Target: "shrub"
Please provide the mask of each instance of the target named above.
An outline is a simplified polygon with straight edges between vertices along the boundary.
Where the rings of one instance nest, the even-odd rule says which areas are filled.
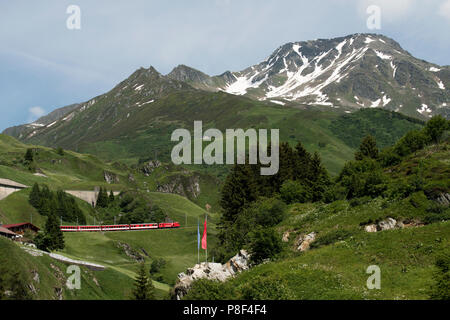
[[[423,192],[421,191],[422,192],[417,192],[411,195],[409,201],[413,207],[418,208],[426,208],[428,204],[428,200]]]
[[[150,274],[154,274],[159,272],[166,264],[166,261],[162,258],[158,259],[156,259],[151,263],[150,270]]]
[[[277,254],[281,252],[282,248],[281,240],[277,233],[273,229],[269,228],[270,229],[259,229],[255,231],[251,234],[250,251],[251,256],[250,257],[251,263],[258,264],[262,262],[267,259],[273,259]]]
[[[366,197],[356,198],[352,199],[349,203],[350,206],[353,207],[354,207],[369,203],[372,199],[371,197],[365,196]]]
[[[438,255],[435,262],[435,268],[436,270],[433,277],[435,282],[431,287],[430,294],[430,299],[443,300],[450,300],[450,250],[447,248],[446,250]]]
[[[404,135],[396,144],[394,148],[395,152],[400,156],[403,157],[415,152],[421,149],[429,142],[430,138],[422,131],[417,130],[413,130]]]
[[[312,193],[309,187],[306,186],[298,181],[288,180],[283,183],[283,184],[280,190],[281,197],[286,204],[297,203],[304,203],[310,201],[312,198]]]
[[[450,122],[440,115],[439,115],[432,117],[427,123],[424,129],[424,132],[429,138],[432,142],[437,143],[439,142],[443,134],[446,130],[449,130]]]
[[[189,291],[183,298],[183,300],[230,300],[235,298],[234,289],[226,282],[223,283],[215,280],[200,279],[195,281],[194,281]]]
[[[355,154],[355,159],[358,160],[363,160],[365,157],[373,159],[377,159],[379,151],[377,147],[376,141],[374,137],[370,135],[367,135],[362,141],[359,147],[359,149]]]

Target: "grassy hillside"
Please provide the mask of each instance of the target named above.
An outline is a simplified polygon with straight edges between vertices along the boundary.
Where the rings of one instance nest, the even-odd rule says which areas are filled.
[[[10,281],[11,277],[17,277],[21,280],[22,284],[32,288],[30,299],[38,299],[53,300],[59,298],[58,290],[61,290],[62,298],[67,300],[76,299],[126,299],[130,297],[133,278],[109,268],[103,271],[93,271],[85,267],[80,267],[81,271],[81,286],[80,290],[69,290],[65,285],[67,279],[70,275],[66,272],[68,265],[55,260],[46,255],[40,256],[33,256],[23,250],[15,243],[9,240],[0,237],[0,264],[3,276],[5,276],[6,282]]]
[[[129,297],[140,259],[144,259],[148,269],[153,260],[163,258],[166,262],[166,266],[153,276],[158,298],[165,298],[178,273],[182,272],[197,262],[197,221],[203,222],[206,211],[185,197],[173,194],[168,194],[155,192],[157,185],[165,182],[165,177],[185,173],[185,169],[162,166],[149,176],[145,176],[139,169],[117,164],[108,164],[92,156],[66,151],[61,155],[51,148],[27,145],[5,135],[0,135],[1,151],[0,177],[10,179],[30,186],[35,183],[46,184],[54,191],[58,188],[65,189],[92,190],[96,185],[119,191],[133,190],[138,191],[146,202],[158,206],[172,219],[181,223],[182,228],[174,230],[157,230],[132,232],[90,233],[65,234],[66,248],[60,253],[74,259],[96,262],[106,266],[107,270],[94,272],[86,270],[81,291],[68,291],[64,293],[64,299],[125,299]],[[28,202],[30,187],[14,193],[0,201],[0,221],[4,223],[14,223],[32,220],[34,224],[41,228],[45,225],[46,217],[41,216]],[[60,266],[61,271],[63,266],[46,256],[35,258],[27,254],[10,241],[1,242],[2,256],[7,256],[13,251],[18,253],[27,263],[30,268],[34,265],[45,273],[51,273],[53,269],[47,270],[50,263]],[[202,207],[216,196],[217,184],[213,184],[208,176],[203,175],[200,181],[201,189],[206,191],[197,198]],[[77,203],[90,224],[95,213],[98,222],[99,217],[88,203],[76,198]],[[41,284],[51,289],[37,293],[34,298],[43,299],[51,299],[54,279],[50,276]],[[208,241],[211,246],[215,243],[215,224],[218,218],[216,212],[209,215]],[[29,148],[33,149],[35,168],[31,171],[28,164],[23,161],[25,152]],[[105,170],[119,178],[116,183],[108,184],[103,177]],[[29,271],[20,269],[20,273],[27,279]],[[36,167],[45,176],[33,174]],[[14,259],[8,259],[8,265],[14,266]],[[133,176],[133,180],[127,179],[130,172]],[[46,263],[39,268],[40,260]],[[99,282],[100,286],[96,285],[93,277]]]
[[[384,144],[395,140],[406,132],[419,126],[416,120],[381,110],[368,110],[363,113],[356,112],[357,116],[347,115],[343,121],[344,111],[333,108],[319,107],[313,108],[301,105],[282,106],[269,102],[251,100],[247,97],[232,95],[222,92],[207,92],[184,86],[173,88],[174,83],[155,76],[153,71],[139,70],[132,76],[109,92],[80,105],[77,109],[51,126],[35,128],[20,138],[24,141],[54,147],[61,146],[68,149],[96,155],[103,159],[120,161],[129,165],[137,163],[139,159],[153,158],[157,154],[159,160],[169,162],[171,149],[176,144],[170,141],[171,133],[178,128],[192,129],[195,120],[202,121],[204,130],[214,128],[222,130],[236,128],[253,128],[280,129],[281,140],[295,143],[300,140],[310,152],[318,151],[331,173],[337,174],[349,157],[362,134],[373,131]],[[162,91],[157,96],[153,90],[149,92],[130,89],[131,84],[152,88],[156,81],[158,86],[162,85]],[[371,126],[355,132],[354,128],[360,128],[360,121]],[[372,129],[378,124],[384,124],[378,131]]]
[[[437,270],[435,263],[438,256],[445,252],[449,254],[450,242],[450,208],[444,199],[450,192],[450,145],[447,141],[440,144],[432,144],[403,158],[399,164],[384,168],[383,182],[386,187],[382,194],[334,201],[330,203],[317,202],[289,204],[284,221],[275,226],[277,237],[287,239],[282,245],[282,251],[272,260],[255,266],[222,284],[199,283],[185,298],[207,299],[209,290],[224,299],[334,299],[429,299]],[[374,264],[381,269],[381,289],[368,290],[366,283],[370,275],[365,271]],[[306,251],[298,250],[304,236],[312,233],[316,236]],[[386,229],[380,228],[390,219],[395,219],[394,225]],[[368,232],[366,226],[378,225],[376,232]],[[246,248],[251,250],[251,244]]]

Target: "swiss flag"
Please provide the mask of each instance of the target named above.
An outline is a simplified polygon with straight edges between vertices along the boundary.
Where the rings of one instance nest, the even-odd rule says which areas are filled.
[[[204,227],[202,239],[202,249],[207,249],[207,220],[205,220],[204,225]]]

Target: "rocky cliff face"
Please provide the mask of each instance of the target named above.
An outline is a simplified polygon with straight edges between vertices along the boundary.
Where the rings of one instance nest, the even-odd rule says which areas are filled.
[[[168,181],[158,183],[157,188],[158,192],[168,193],[172,193],[180,195],[189,198],[197,198],[200,194],[201,191],[200,186],[200,180],[199,176],[195,175],[189,176],[185,176],[180,174],[176,174],[168,177]]]
[[[210,263],[212,262],[197,264],[192,268],[187,269],[186,273],[180,273],[176,284],[174,288],[174,299],[180,300],[188,292],[191,287],[193,282],[200,279],[216,280],[222,282],[242,271],[249,269],[249,255],[245,250],[241,250],[240,252],[223,265],[219,263]]]

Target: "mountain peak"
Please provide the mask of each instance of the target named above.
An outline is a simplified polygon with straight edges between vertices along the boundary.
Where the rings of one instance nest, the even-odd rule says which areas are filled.
[[[172,79],[185,82],[200,82],[207,81],[210,77],[206,74],[198,70],[183,64],[180,64],[171,71],[167,76],[168,77]]]

